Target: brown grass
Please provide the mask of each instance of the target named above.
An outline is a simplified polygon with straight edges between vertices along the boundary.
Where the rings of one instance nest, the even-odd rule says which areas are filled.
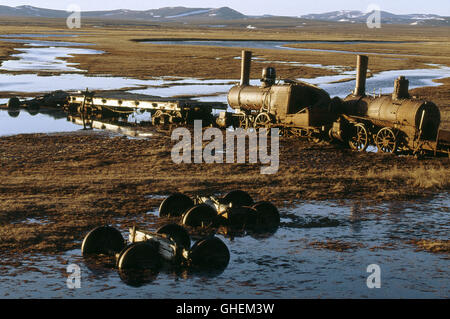
[[[138,222],[144,215],[146,223],[157,224],[157,218],[145,213],[158,207],[162,200],[144,197],[149,194],[165,195],[178,191],[189,195],[202,194],[222,194],[233,189],[247,190],[256,200],[268,200],[280,207],[294,205],[297,201],[306,200],[354,199],[358,201],[399,199],[406,200],[448,191],[448,184],[436,175],[449,176],[450,168],[448,159],[432,159],[419,161],[411,157],[383,156],[376,154],[359,154],[330,145],[315,145],[306,141],[282,140],[280,151],[280,169],[276,175],[260,175],[260,164],[186,164],[176,165],[171,161],[170,152],[173,144],[168,137],[143,140],[132,140],[125,138],[113,138],[100,134],[80,134],[25,135],[0,138],[0,166],[5,177],[0,180],[0,252],[27,251],[45,251],[52,252],[78,247],[85,233],[96,226],[121,220],[124,228]],[[429,171],[436,180],[432,183],[415,182],[414,170],[420,172],[420,178]],[[28,218],[43,220],[44,224],[26,224]]]
[[[422,189],[448,189],[450,185],[450,181],[448,178],[449,171],[447,167],[443,166],[428,166],[422,165],[412,168],[403,168],[393,164],[393,168],[383,169],[370,168],[367,173],[366,177],[375,182],[381,180],[392,182],[402,182],[408,185]]]
[[[450,240],[415,240],[411,242],[412,244],[416,245],[418,250],[423,250],[428,251],[434,253],[450,253]]]
[[[360,243],[354,243],[337,240],[328,240],[324,242],[318,241],[310,242],[308,245],[313,247],[317,249],[324,249],[331,250],[339,252],[344,252],[356,250],[356,249],[365,247]]]

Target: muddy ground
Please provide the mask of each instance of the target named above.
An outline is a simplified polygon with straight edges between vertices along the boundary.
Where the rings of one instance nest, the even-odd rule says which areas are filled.
[[[80,241],[88,230],[117,218],[124,218],[124,225],[132,225],[134,218],[158,207],[162,199],[149,198],[145,195],[165,195],[178,191],[189,195],[202,194],[220,194],[235,189],[244,189],[258,200],[270,200],[280,207],[288,207],[297,202],[313,199],[355,199],[363,203],[393,199],[407,200],[449,190],[450,163],[447,158],[418,160],[411,157],[394,156],[371,153],[356,153],[336,145],[326,144],[320,145],[294,139],[282,139],[280,149],[280,167],[278,173],[273,175],[260,175],[261,164],[173,164],[170,154],[174,142],[167,133],[151,139],[131,139],[124,137],[113,137],[103,132],[98,133],[86,131],[73,134],[35,135],[23,135],[0,138],[0,164],[3,177],[0,183],[0,251],[4,254],[23,252],[58,252],[79,247]],[[156,216],[149,217],[158,223]],[[27,223],[31,218],[35,223]]]

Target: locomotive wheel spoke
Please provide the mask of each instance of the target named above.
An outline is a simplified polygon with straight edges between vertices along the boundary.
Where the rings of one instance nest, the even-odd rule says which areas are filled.
[[[260,113],[255,119],[254,124],[254,128],[267,128],[269,125],[271,121],[269,115],[266,113]]]
[[[386,127],[381,129],[378,133],[376,137],[376,144],[379,150],[380,151],[384,153],[394,153],[397,149],[397,139],[395,134],[392,129]]]
[[[238,115],[239,123],[239,127],[245,129],[249,128],[248,127],[248,118],[245,113],[241,113]]]
[[[354,150],[363,152],[367,149],[369,140],[367,131],[364,125],[360,123],[359,123],[355,125],[355,132],[354,136],[351,137],[349,141],[349,146]]]

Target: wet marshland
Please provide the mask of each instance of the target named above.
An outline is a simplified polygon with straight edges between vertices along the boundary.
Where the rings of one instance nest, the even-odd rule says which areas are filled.
[[[441,193],[432,198],[407,201],[391,201],[375,204],[352,200],[332,201],[298,201],[294,207],[280,207],[281,225],[275,233],[267,236],[246,236],[231,238],[220,235],[232,253],[230,263],[224,271],[214,275],[198,273],[193,274],[183,270],[163,269],[155,277],[138,287],[127,285],[115,269],[90,265],[81,257],[80,249],[50,255],[30,254],[5,258],[0,275],[0,298],[115,298],[343,298],[448,298],[450,289],[448,243],[450,228],[449,193]],[[204,101],[226,102],[226,93],[238,79],[203,80],[187,78],[171,79],[159,78],[148,80],[102,76],[89,76],[75,65],[62,60],[72,54],[103,54],[94,48],[80,48],[77,42],[47,41],[21,39],[20,35],[1,36],[6,41],[24,42],[28,46],[0,66],[0,92],[36,93],[56,90],[111,89],[126,89],[131,92],[167,97],[188,96]],[[49,133],[78,131],[81,127],[67,120],[64,114],[39,112],[35,114],[22,110],[15,113],[0,110],[0,136],[28,133]],[[436,65],[430,69],[388,71],[373,75],[367,82],[367,92],[389,93],[397,75],[405,75],[410,81],[411,88],[437,84],[431,80],[446,77],[450,72],[448,67]],[[355,70],[342,69],[341,74],[313,79],[299,79],[321,86],[333,96],[345,96],[354,88],[354,80],[334,83],[355,76]],[[149,213],[137,219],[117,218],[113,224],[127,236],[129,227],[135,224],[152,230],[156,227],[149,215],[155,215],[157,208],[149,208]],[[70,263],[81,266],[81,289],[67,289],[67,267]],[[367,266],[377,264],[381,269],[381,289],[367,288]],[[444,242],[446,250],[437,252],[425,249],[419,242]],[[24,219],[18,223],[46,225],[53,221],[44,219]],[[0,103],[6,103],[7,99],[0,99]],[[82,237],[76,241],[81,245]]]

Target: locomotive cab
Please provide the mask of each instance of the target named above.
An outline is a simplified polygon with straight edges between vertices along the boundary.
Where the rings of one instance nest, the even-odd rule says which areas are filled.
[[[308,127],[319,126],[331,122],[336,118],[328,112],[330,101],[329,94],[317,87],[307,83],[301,82],[297,82],[286,80],[289,91],[289,100],[283,103],[276,108],[276,115],[278,120],[294,126],[304,126]]]

